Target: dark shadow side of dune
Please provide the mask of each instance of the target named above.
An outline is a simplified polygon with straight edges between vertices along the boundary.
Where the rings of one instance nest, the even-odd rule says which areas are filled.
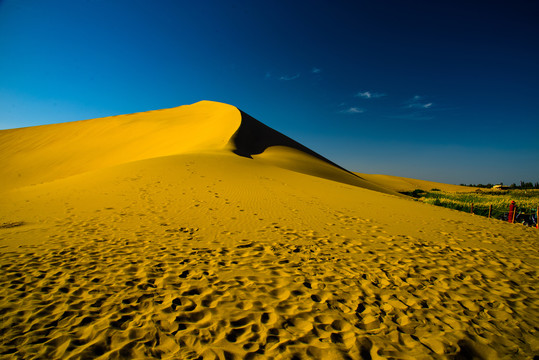
[[[295,149],[318,159],[335,168],[334,174],[330,174],[320,175],[314,168],[312,172],[304,169],[288,169],[302,173],[344,183],[385,193],[396,194],[394,192],[371,183],[331,161],[287,136],[269,127],[240,110],[241,116],[241,124],[237,130],[231,138],[231,142],[234,148],[233,152],[240,156],[250,158],[254,155],[262,154],[267,148],[275,146],[282,146]]]
[[[241,114],[241,125],[231,139],[236,148],[233,152],[237,155],[250,158],[254,155],[261,154],[268,148],[272,146],[284,146],[296,149],[317,158],[342,170],[355,177],[360,178],[359,176],[345,169],[322,156],[301,144],[281,133],[260,122],[244,112],[240,110]]]

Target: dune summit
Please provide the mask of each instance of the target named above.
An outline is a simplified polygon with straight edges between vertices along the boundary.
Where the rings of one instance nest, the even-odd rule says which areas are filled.
[[[67,123],[0,131],[0,354],[2,358],[120,359],[125,358],[200,359],[346,359],[427,358],[524,359],[539,355],[538,230],[410,201],[394,192],[411,187],[443,186],[423,181],[376,175],[354,174],[229,105],[206,101],[176,108]]]
[[[237,109],[228,105],[212,102],[201,102],[196,104],[176,108],[65,123],[0,131],[0,154],[3,166],[0,175],[2,189],[51,181],[74,175],[140,160],[180,154],[222,149],[226,147],[232,135],[240,125],[241,120]]]

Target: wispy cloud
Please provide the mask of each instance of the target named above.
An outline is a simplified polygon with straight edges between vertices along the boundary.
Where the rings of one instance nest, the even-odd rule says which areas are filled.
[[[351,107],[347,109],[345,109],[340,111],[340,113],[353,114],[357,114],[366,112],[364,111],[366,110],[356,107]]]
[[[313,67],[312,69],[312,73],[317,74],[318,74],[322,71],[321,70],[320,68]]]
[[[431,108],[434,104],[430,102],[428,103],[416,103],[408,104],[405,106],[406,108],[415,109],[427,109]]]
[[[300,76],[299,72],[298,74],[292,76],[286,75],[281,76],[279,79],[283,81],[289,81],[294,80],[300,77]]]
[[[386,94],[369,91],[362,91],[364,92],[360,92],[355,95],[357,97],[359,97],[367,99],[371,99],[378,98],[386,96]]]
[[[409,100],[405,102],[405,108],[412,109],[429,109],[433,107],[434,103],[430,102],[427,102],[424,96],[416,95],[414,97]]]
[[[429,121],[435,119],[432,113],[439,109],[433,110],[434,103],[428,100],[427,96],[415,95],[413,97],[403,102],[401,109],[405,109],[402,114],[387,116],[387,118],[406,121]]]

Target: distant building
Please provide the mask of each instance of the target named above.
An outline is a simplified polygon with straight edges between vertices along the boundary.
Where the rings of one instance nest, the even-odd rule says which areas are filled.
[[[497,190],[508,190],[509,188],[509,187],[502,185],[495,185],[491,188]]]

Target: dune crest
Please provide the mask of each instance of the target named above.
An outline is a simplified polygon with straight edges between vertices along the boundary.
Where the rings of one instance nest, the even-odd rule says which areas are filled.
[[[234,153],[241,156],[254,159],[259,162],[275,166],[305,174],[364,188],[390,194],[397,195],[397,193],[380,185],[372,183],[338,165],[310,149],[281,133],[269,127],[240,110],[241,114],[241,124],[230,140],[230,145]]]
[[[240,121],[238,110],[234,106],[208,101],[203,101],[195,104],[160,110],[71,122],[0,131],[0,189],[6,189],[52,181],[74,175],[140,160],[186,153],[194,153],[210,149],[221,149],[225,148],[232,133],[239,127]]]

